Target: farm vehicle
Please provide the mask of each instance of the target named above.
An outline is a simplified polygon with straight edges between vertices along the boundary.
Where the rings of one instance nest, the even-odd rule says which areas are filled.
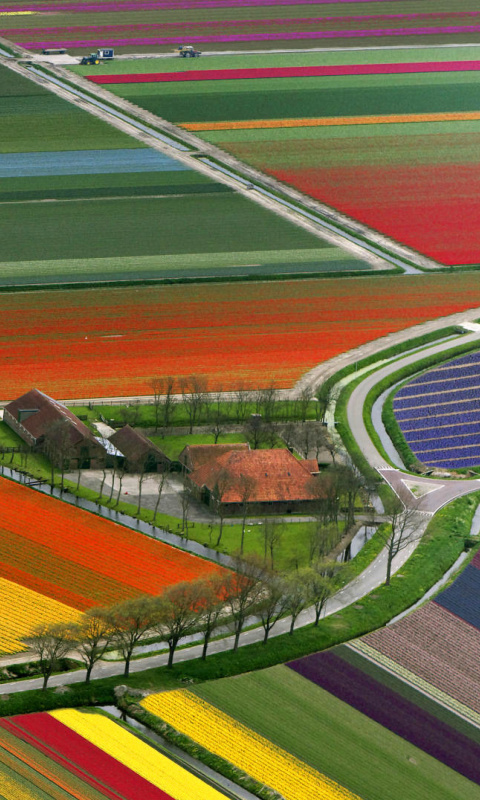
[[[80,63],[82,65],[98,65],[100,62],[113,60],[114,56],[114,48],[101,48],[96,51],[96,53],[92,53],[87,56],[83,57]]]
[[[201,51],[196,50],[193,46],[183,46],[181,44],[178,48],[179,55],[184,58],[191,57],[195,58],[201,56]]]

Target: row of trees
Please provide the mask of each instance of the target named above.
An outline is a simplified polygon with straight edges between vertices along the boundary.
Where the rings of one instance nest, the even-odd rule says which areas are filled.
[[[205,660],[212,636],[220,626],[227,626],[234,636],[233,650],[238,648],[241,633],[248,618],[255,614],[260,620],[264,630],[263,641],[265,645],[274,626],[283,615],[291,615],[289,631],[292,635],[299,615],[307,607],[314,606],[314,624],[318,625],[323,609],[334,588],[334,576],[340,565],[317,561],[314,566],[286,575],[282,575],[270,570],[255,556],[241,557],[238,553],[233,559],[234,571],[218,573],[190,582],[183,582],[170,587],[157,597],[139,596],[106,608],[97,607],[87,610],[78,623],[69,625],[48,624],[37,627],[25,642],[39,659],[44,690],[57,662],[71,653],[82,660],[86,669],[86,682],[90,680],[92,669],[110,647],[118,650],[125,662],[125,675],[129,676],[130,664],[136,647],[148,638],[158,637],[168,645],[168,667],[172,666],[175,652],[181,639],[193,634],[199,634],[202,645],[202,656]]]
[[[177,408],[181,408],[188,422],[191,433],[195,424],[210,424],[214,430],[227,422],[239,424],[246,421],[252,413],[261,416],[264,422],[298,420],[305,422],[314,408],[313,418],[319,421],[324,421],[327,409],[333,398],[335,389],[325,382],[315,389],[309,386],[302,389],[296,398],[287,401],[281,397],[274,383],[263,389],[252,391],[241,386],[227,396],[219,389],[213,393],[209,393],[207,378],[198,374],[176,379],[171,376],[151,378],[149,386],[152,388],[155,429],[165,431],[172,423]],[[123,411],[125,417],[123,421],[132,425],[138,424],[140,409],[138,404],[132,404]]]

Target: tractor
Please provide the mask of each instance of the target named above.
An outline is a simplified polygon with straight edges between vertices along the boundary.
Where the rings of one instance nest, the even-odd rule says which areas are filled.
[[[92,53],[87,56],[83,57],[80,63],[82,65],[98,65],[102,61],[108,61],[113,60],[114,56],[114,50],[111,48],[101,48],[96,51],[96,53]]]
[[[201,56],[201,51],[196,50],[193,46],[179,46],[178,49],[179,55],[184,58],[191,57],[193,58]]]

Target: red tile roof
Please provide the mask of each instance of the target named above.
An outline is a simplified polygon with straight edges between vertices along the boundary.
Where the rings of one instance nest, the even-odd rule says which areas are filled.
[[[203,445],[187,445],[182,451],[179,456],[179,461],[187,466],[188,469],[195,470],[217,458],[220,455],[234,451],[248,451],[250,446],[246,443],[231,443],[229,444]]]
[[[190,474],[190,479],[199,487],[206,486],[224,503],[241,503],[246,479],[251,482],[251,490],[247,501],[251,503],[262,502],[302,501],[318,499],[319,484],[308,469],[286,449],[274,449],[270,450],[250,450],[227,452],[212,458]]]

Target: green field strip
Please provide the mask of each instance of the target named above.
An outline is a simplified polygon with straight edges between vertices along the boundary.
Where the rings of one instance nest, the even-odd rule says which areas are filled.
[[[221,122],[231,120],[275,119],[313,117],[332,117],[474,111],[478,109],[478,85],[470,84],[430,85],[427,92],[423,86],[365,87],[360,90],[354,88],[336,89],[292,89],[281,92],[269,92],[266,80],[264,90],[257,90],[254,81],[249,93],[231,90],[220,95],[203,91],[203,84],[198,84],[196,94],[165,94],[146,95],[138,94],[129,96],[130,101],[151,112],[176,123],[199,122]]]
[[[267,129],[207,131],[195,132],[196,136],[214,144],[234,142],[271,142],[302,140],[327,139],[343,139],[347,138],[368,139],[375,137],[386,137],[395,139],[401,136],[409,136],[466,133],[476,134],[480,132],[480,119],[471,121],[464,121],[374,124],[370,125],[328,126]]]
[[[117,198],[141,198],[152,197],[161,198],[169,196],[182,196],[206,194],[230,193],[234,190],[224,184],[187,184],[183,185],[167,184],[159,186],[127,186],[80,188],[45,190],[25,190],[21,192],[6,192],[0,191],[0,204],[7,203],[21,203],[63,200],[64,201],[89,200],[98,200]]]
[[[429,797],[438,800],[473,800],[478,797],[478,786],[314,684],[282,665],[265,670],[244,674],[233,678],[211,681],[195,687],[192,691],[252,729],[366,800],[424,800]]]
[[[340,646],[335,649],[335,654],[362,671],[362,672],[416,705],[472,740],[480,744],[480,729],[462,718],[457,714],[443,705],[407,683],[356,651],[347,646]]]
[[[100,149],[137,148],[145,147],[142,143],[93,116],[8,69],[0,65],[0,153],[39,151],[58,151]]]
[[[478,86],[479,78],[478,71],[465,72],[419,73],[412,74],[328,76],[261,78],[230,80],[159,82],[123,84],[105,84],[103,88],[118,96],[126,98],[149,96],[187,96],[198,93],[200,86],[202,94],[248,93],[262,91],[277,92],[305,90],[343,90],[348,88],[360,91],[377,88],[384,90],[388,88],[404,87],[457,86],[458,84]]]
[[[184,253],[180,255],[164,255],[103,258],[0,262],[0,282],[4,285],[23,285],[31,283],[70,282],[92,281],[92,275],[99,281],[108,280],[143,280],[172,278],[253,275],[263,275],[329,272],[369,270],[369,264],[354,259],[342,258],[342,252],[334,247],[323,250],[278,250],[200,253]]]
[[[80,75],[101,74],[133,74],[155,72],[187,72],[191,70],[202,70],[325,65],[343,65],[379,63],[379,64],[433,61],[433,62],[475,60],[479,59],[479,49],[477,45],[465,46],[429,46],[421,47],[417,45],[385,50],[378,48],[327,51],[308,53],[270,53],[209,56],[203,59],[162,58],[116,61],[102,64],[98,67],[86,66],[68,66],[67,68]],[[312,47],[316,44],[311,39],[308,46]],[[361,46],[363,42],[357,41],[357,47]]]
[[[101,203],[75,202],[8,204],[0,206],[0,226],[9,231],[9,236],[2,246],[2,258],[6,261],[29,261],[45,259],[93,258],[119,256],[161,255],[183,253],[268,250],[273,249],[322,249],[322,240],[276,215],[234,193],[226,193],[219,196],[205,194],[199,201],[196,197],[106,200]]]
[[[0,192],[11,192],[44,191],[50,193],[55,190],[76,189],[102,189],[107,187],[118,188],[130,188],[133,192],[137,189],[150,187],[161,189],[170,186],[174,187],[197,186],[201,189],[210,186],[229,188],[222,184],[217,183],[201,173],[191,171],[155,172],[108,173],[40,176],[14,177],[2,178],[0,186]]]

